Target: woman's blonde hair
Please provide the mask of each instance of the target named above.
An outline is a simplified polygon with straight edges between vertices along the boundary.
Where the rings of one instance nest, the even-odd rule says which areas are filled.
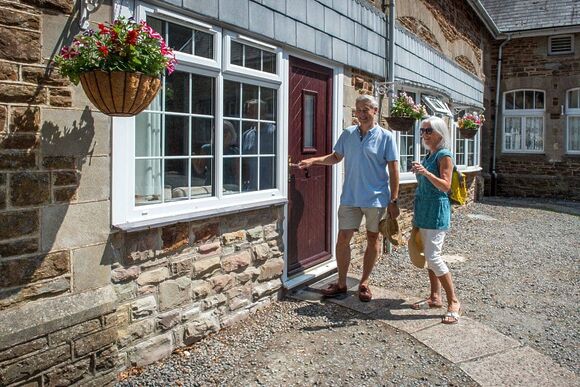
[[[424,123],[428,123],[431,128],[436,132],[441,135],[442,139],[437,146],[437,149],[445,148],[450,150],[452,144],[450,131],[447,125],[444,120],[439,117],[435,116],[431,116],[421,121],[421,128]],[[424,147],[425,145],[422,139],[423,145]]]

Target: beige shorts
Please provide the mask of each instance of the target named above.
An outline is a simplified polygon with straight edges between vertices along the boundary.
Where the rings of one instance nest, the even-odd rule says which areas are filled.
[[[339,229],[344,230],[358,230],[364,214],[365,220],[366,230],[375,233],[379,231],[379,223],[386,209],[387,208],[379,208],[375,207],[367,208],[353,207],[340,205],[338,212]]]

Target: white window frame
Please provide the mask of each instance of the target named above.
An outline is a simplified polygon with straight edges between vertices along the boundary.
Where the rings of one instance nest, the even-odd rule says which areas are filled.
[[[178,201],[135,206],[135,117],[113,117],[112,123],[112,224],[120,229],[133,230],[173,223],[182,220],[191,220],[249,209],[259,208],[287,202],[283,176],[283,137],[285,121],[283,106],[287,103],[281,74],[282,60],[281,50],[277,49],[276,64],[277,74],[270,74],[255,70],[257,75],[245,68],[243,73],[226,65],[224,47],[235,34],[224,32],[221,28],[207,25],[139,2],[136,8],[136,18],[145,20],[147,15],[199,29],[204,27],[214,35],[214,59],[203,58],[192,55],[175,53],[178,60],[177,69],[215,77],[215,150],[215,196]],[[277,100],[276,189],[265,190],[224,195],[222,191],[222,156],[221,135],[223,128],[223,85],[224,79],[277,89]]]
[[[569,100],[570,102],[569,95],[574,91],[580,91],[580,87],[576,87],[578,88],[573,88],[566,91],[566,133],[566,153],[576,155],[580,155],[580,149],[574,150],[570,148],[570,118],[575,117],[580,118],[580,103],[578,108],[569,108]]]
[[[515,89],[504,92],[502,96],[502,110],[503,114],[502,121],[502,153],[511,154],[544,154],[546,135],[545,119],[546,103],[546,91],[539,89],[533,89],[525,88],[523,89]],[[525,136],[526,118],[542,118],[542,134],[544,147],[540,150],[528,150],[523,147],[515,150],[505,148],[506,124],[506,120],[512,117],[518,117],[522,118],[522,124],[521,145],[525,145]],[[506,94],[515,93],[520,91],[524,91],[524,101],[525,99],[525,92],[528,91],[541,92],[544,96],[544,109],[506,109]]]

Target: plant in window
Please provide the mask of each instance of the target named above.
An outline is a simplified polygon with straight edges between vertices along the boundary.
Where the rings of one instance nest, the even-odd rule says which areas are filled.
[[[161,35],[154,31],[145,21],[137,22],[130,18],[121,17],[112,23],[102,23],[98,25],[98,31],[87,30],[76,36],[70,46],[64,46],[54,61],[63,76],[67,77],[76,85],[80,82],[89,99],[103,113],[114,116],[132,116],[146,108],[156,95],[161,85],[160,77],[166,69],[169,75],[173,72],[176,62],[173,52],[166,44]]]
[[[414,99],[403,92],[393,101],[390,112],[390,117],[387,117],[387,123],[391,129],[399,131],[406,131],[410,130],[414,127],[415,121],[424,117],[427,116],[427,112],[424,106],[420,104],[415,104]]]
[[[458,125],[460,132],[464,138],[473,138],[482,125],[485,121],[483,114],[478,114],[475,112],[471,113],[468,113],[458,120]]]

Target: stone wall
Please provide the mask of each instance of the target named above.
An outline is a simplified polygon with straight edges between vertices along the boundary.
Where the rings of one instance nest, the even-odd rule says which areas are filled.
[[[566,91],[571,88],[580,87],[580,50],[568,55],[548,55],[548,36],[541,37],[516,38],[504,44],[500,88],[501,93],[499,101],[495,101],[498,50],[501,41],[491,44],[486,59],[489,64],[490,74],[486,87],[490,96],[488,108],[490,112],[487,124],[490,129],[482,139],[486,185],[486,194],[491,194],[491,186],[492,154],[496,151],[497,195],[509,196],[553,197],[579,199],[580,178],[578,174],[580,166],[580,155],[566,154],[566,116],[561,114],[561,106],[566,104]],[[503,92],[517,89],[535,89],[544,91],[546,111],[544,117],[544,154],[519,154],[502,152],[502,135],[503,125],[502,104]],[[493,141],[494,114],[497,102],[500,106],[497,124],[497,137],[495,145]],[[580,40],[580,34],[575,34],[575,41]]]

